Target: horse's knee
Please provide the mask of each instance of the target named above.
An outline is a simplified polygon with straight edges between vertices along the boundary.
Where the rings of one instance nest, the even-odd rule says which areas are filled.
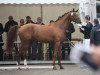
[[[52,56],[57,57],[57,53],[53,53],[55,54]]]

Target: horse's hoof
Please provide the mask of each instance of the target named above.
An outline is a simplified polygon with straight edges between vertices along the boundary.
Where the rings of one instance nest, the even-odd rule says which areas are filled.
[[[64,69],[65,68],[61,66],[60,69]]]
[[[29,68],[30,67],[26,66],[26,69],[29,70]]]
[[[57,69],[54,65],[53,70],[57,70]]]
[[[22,70],[19,66],[17,70]]]

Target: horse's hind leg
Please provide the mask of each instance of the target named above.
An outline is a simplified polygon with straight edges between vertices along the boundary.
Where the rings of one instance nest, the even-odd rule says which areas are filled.
[[[17,45],[15,43],[14,45],[16,53],[16,55],[15,53],[16,57],[17,63],[15,64],[20,65],[20,57]]]
[[[21,70],[20,65],[20,53],[18,52],[16,53],[17,59],[18,70]]]
[[[20,63],[20,55],[18,51],[16,54],[17,59],[16,57],[17,61],[17,64],[19,67]]]
[[[60,44],[58,51],[58,64],[60,67],[60,69],[64,69],[61,63],[62,51],[61,50],[61,46]]]
[[[24,65],[27,66],[27,56],[28,58],[27,52],[29,47],[29,43],[24,43],[22,47],[23,47],[22,50],[23,57],[24,61]]]

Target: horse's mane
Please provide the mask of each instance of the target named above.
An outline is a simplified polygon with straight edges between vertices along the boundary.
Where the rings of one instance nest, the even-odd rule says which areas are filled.
[[[60,15],[57,20],[54,22],[56,22],[64,16],[70,12],[66,12],[68,13],[64,13],[61,17]]]

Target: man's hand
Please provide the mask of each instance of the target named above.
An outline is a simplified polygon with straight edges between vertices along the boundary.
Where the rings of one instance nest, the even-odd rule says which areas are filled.
[[[100,64],[100,46],[92,46],[92,56],[95,61],[99,66]]]

